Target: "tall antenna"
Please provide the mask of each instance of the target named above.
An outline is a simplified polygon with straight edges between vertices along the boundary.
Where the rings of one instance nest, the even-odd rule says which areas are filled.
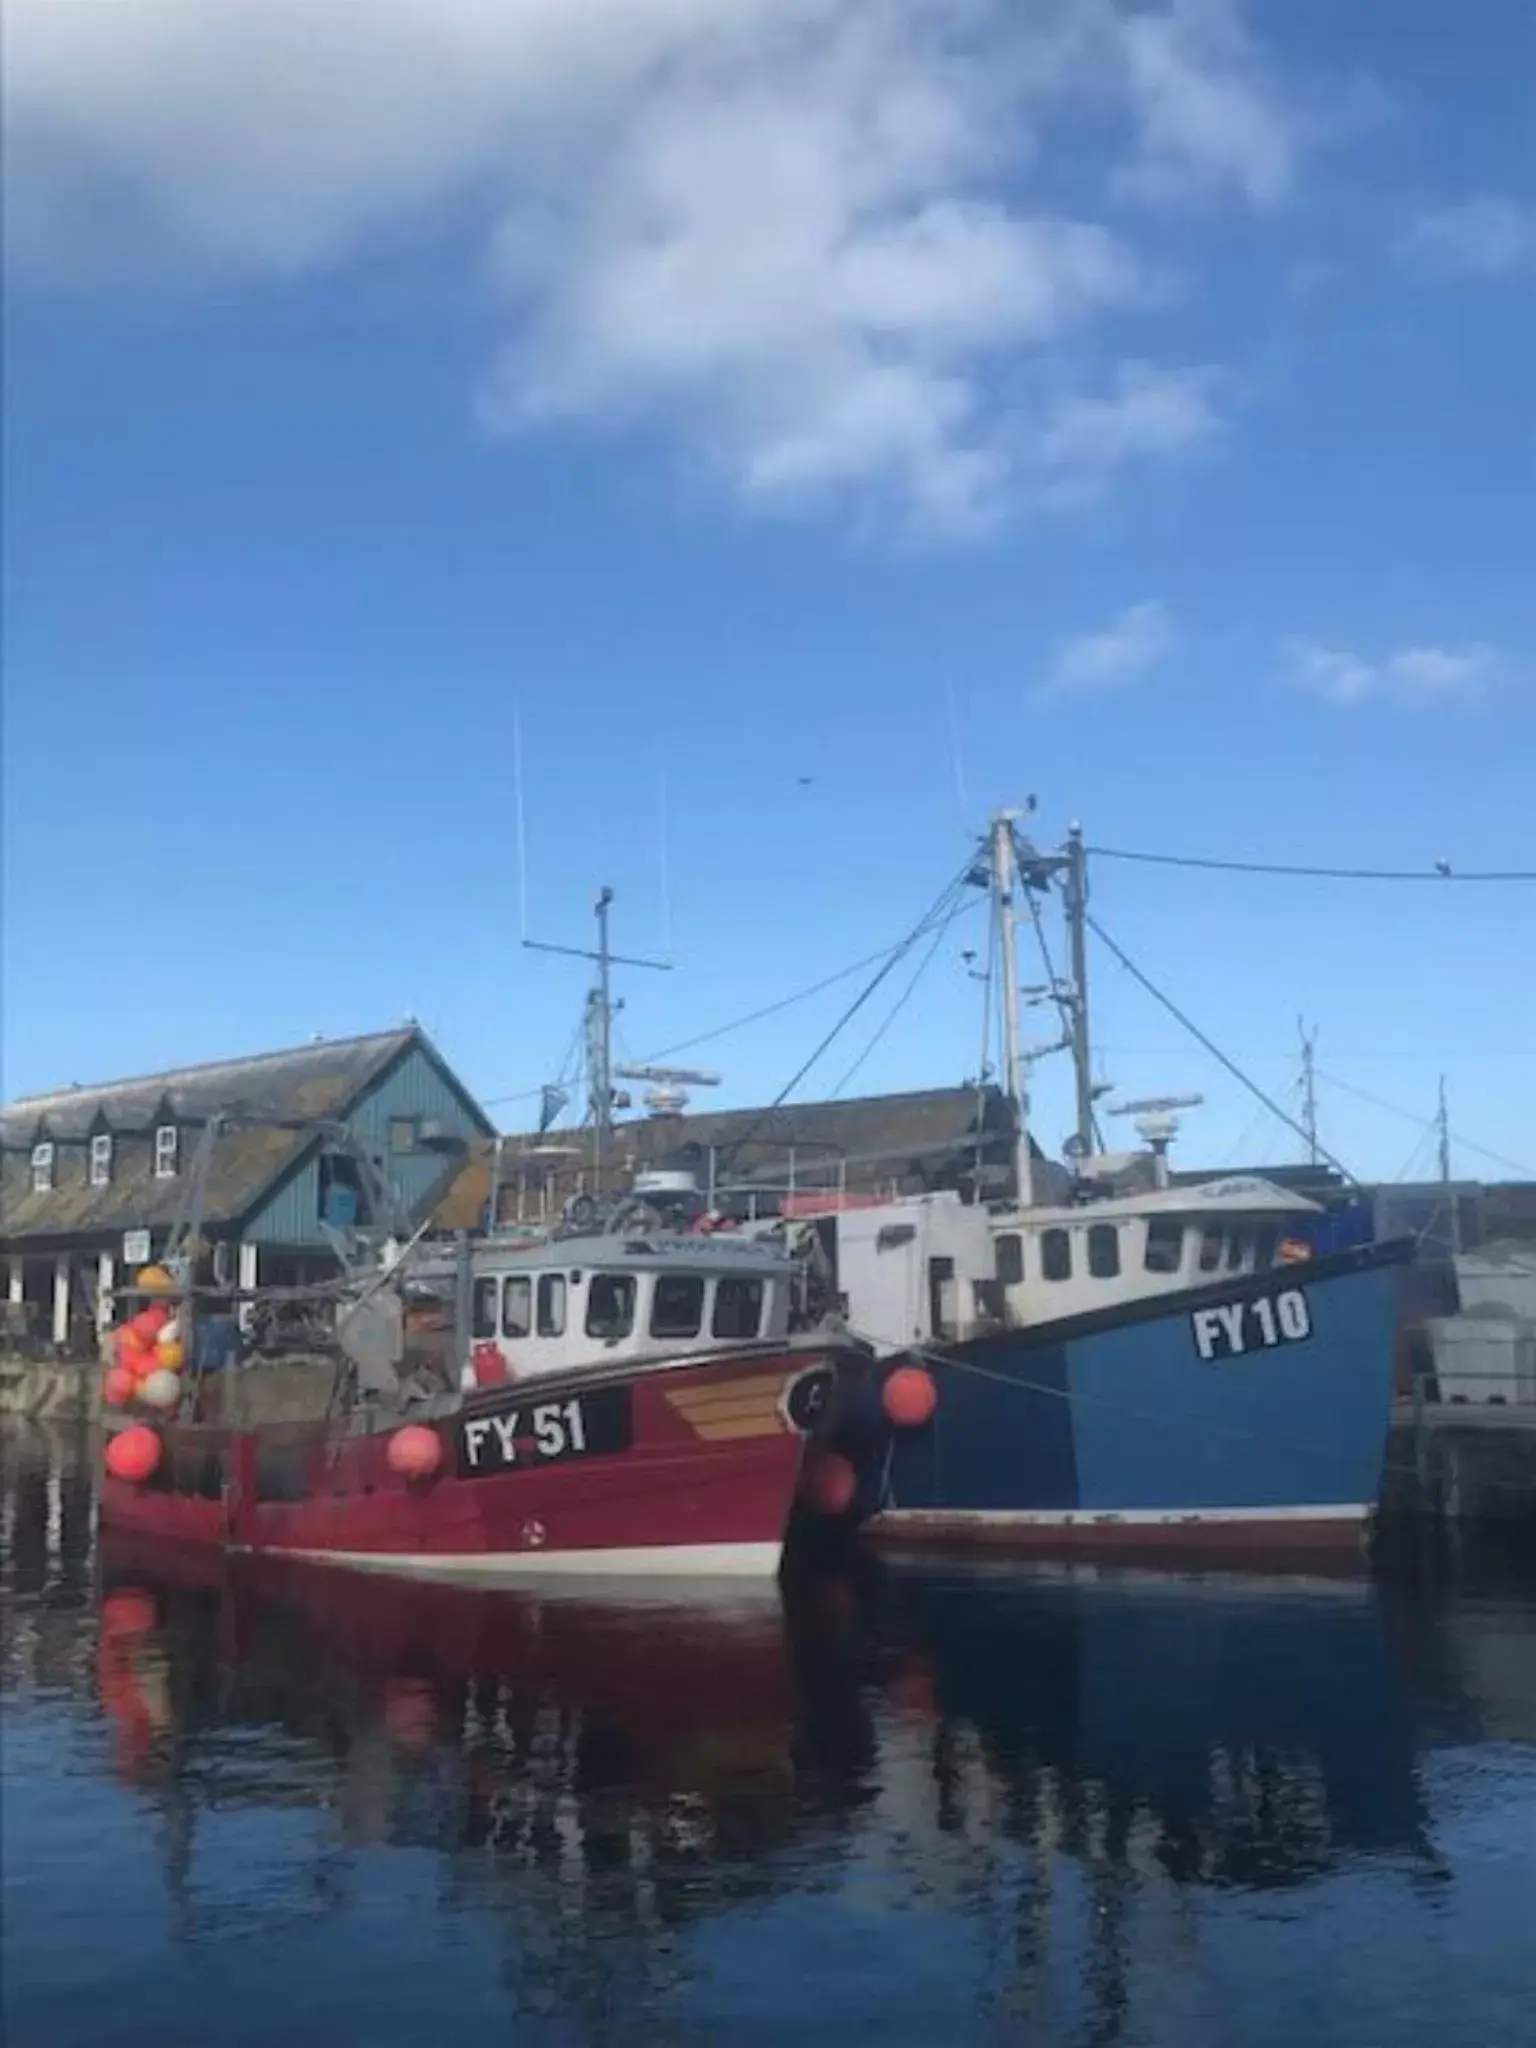
[[[599,942],[595,950],[523,939],[526,948],[595,961],[599,977],[587,997],[585,1016],[585,1045],[588,1086],[587,1116],[595,1135],[595,1191],[602,1192],[611,1150],[614,1103],[612,1040],[613,1004],[611,996],[611,967],[617,964],[671,972],[671,961],[613,954],[609,939],[609,912],[615,895],[611,887],[603,886],[594,903]]]
[[[1448,1209],[1449,1233],[1452,1253],[1460,1253],[1461,1245],[1459,1208],[1451,1185],[1451,1134],[1449,1125],[1447,1083],[1443,1073],[1439,1078],[1436,1122],[1439,1176]]]
[[[528,944],[528,895],[522,733],[520,711],[514,706],[512,728],[515,832],[519,909],[519,935],[524,944]]]
[[[1302,1072],[1302,1123],[1308,1149],[1308,1163],[1315,1167],[1320,1163],[1317,1115],[1315,1049],[1318,1032],[1314,1025],[1309,1032],[1305,1019],[1298,1017],[1297,1023],[1301,1044]]]

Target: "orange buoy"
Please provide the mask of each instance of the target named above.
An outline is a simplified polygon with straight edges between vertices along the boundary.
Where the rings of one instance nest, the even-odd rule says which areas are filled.
[[[108,1406],[123,1407],[133,1396],[136,1383],[134,1375],[120,1365],[108,1369],[103,1382],[103,1397]]]
[[[937,1388],[931,1374],[920,1365],[904,1365],[896,1368],[886,1379],[882,1391],[882,1403],[887,1419],[897,1428],[920,1428],[932,1419],[938,1400]]]
[[[105,1451],[105,1466],[110,1476],[132,1484],[141,1484],[151,1476],[159,1465],[163,1449],[159,1435],[146,1425],[138,1424],[114,1436],[108,1441]]]
[[[389,1441],[386,1456],[390,1470],[398,1476],[410,1479],[423,1479],[435,1476],[443,1461],[443,1443],[437,1432],[423,1425],[406,1425],[394,1432]]]
[[[153,1370],[162,1370],[174,1374],[181,1371],[186,1361],[186,1347],[178,1340],[162,1341],[155,1348]]]
[[[152,1264],[139,1269],[134,1285],[142,1292],[160,1295],[175,1294],[176,1284],[170,1272],[163,1266]]]
[[[805,1504],[816,1512],[830,1516],[840,1515],[850,1508],[856,1496],[858,1484],[856,1471],[848,1459],[837,1453],[815,1448],[808,1457],[801,1476],[800,1491]]]
[[[136,1344],[153,1345],[171,1318],[171,1312],[163,1302],[157,1302],[153,1308],[141,1308],[136,1316],[129,1316],[126,1328]]]

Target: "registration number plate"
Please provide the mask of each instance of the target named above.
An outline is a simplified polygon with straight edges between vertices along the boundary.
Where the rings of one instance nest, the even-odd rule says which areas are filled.
[[[631,1392],[628,1387],[612,1387],[561,1400],[526,1399],[463,1419],[458,1430],[459,1476],[472,1477],[543,1466],[587,1456],[611,1454],[629,1449],[632,1442]]]
[[[1204,1362],[1226,1359],[1308,1340],[1312,1334],[1310,1307],[1304,1290],[1292,1287],[1272,1294],[1200,1308],[1191,1313],[1190,1321],[1196,1352]]]

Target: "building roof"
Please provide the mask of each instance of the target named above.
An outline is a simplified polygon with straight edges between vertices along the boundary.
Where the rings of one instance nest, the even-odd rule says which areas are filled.
[[[417,1026],[356,1037],[319,1041],[297,1048],[19,1099],[0,1109],[0,1235],[12,1240],[111,1231],[171,1222],[184,1195],[196,1132],[214,1112],[237,1112],[254,1118],[336,1120],[345,1116],[365,1090],[415,1046],[447,1074],[446,1066]],[[318,1141],[315,1132],[257,1123],[222,1133],[210,1165],[204,1214],[209,1224],[230,1224],[248,1214]],[[168,1120],[183,1130],[180,1175],[158,1180],[154,1174],[153,1130]],[[114,1139],[111,1182],[101,1189],[89,1186],[87,1171],[90,1136],[109,1131]],[[55,1144],[54,1187],[44,1193],[32,1190],[30,1158],[33,1146],[44,1139]]]
[[[802,1185],[835,1185],[839,1160],[846,1163],[850,1182],[857,1186],[880,1180],[926,1178],[936,1168],[961,1166],[974,1159],[979,1092],[975,1085],[832,1101],[633,1119],[615,1125],[612,1162],[619,1176],[664,1165],[696,1166],[702,1186],[713,1147],[718,1182],[778,1187],[789,1181],[792,1152],[795,1180]],[[507,1137],[503,1141],[501,1172],[504,1187],[532,1164],[558,1181],[592,1170],[592,1131],[566,1128]],[[489,1148],[467,1163],[437,1211],[440,1227],[473,1229],[484,1220],[489,1198],[491,1162]],[[1001,1093],[990,1086],[980,1095],[989,1159],[996,1159],[1012,1128],[1011,1110]],[[570,1157],[562,1160],[557,1148],[569,1148]]]

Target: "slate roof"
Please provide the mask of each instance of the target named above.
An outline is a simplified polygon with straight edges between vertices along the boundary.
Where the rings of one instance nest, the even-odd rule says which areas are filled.
[[[340,1119],[373,1081],[417,1043],[440,1065],[439,1057],[415,1026],[16,1100],[0,1110],[0,1236],[10,1241],[105,1233],[172,1221],[185,1189],[200,1126],[213,1111],[237,1109],[258,1116]],[[223,1133],[213,1155],[207,1187],[205,1221],[213,1226],[233,1224],[249,1212],[316,1140],[313,1133],[258,1126]],[[154,1128],[169,1119],[182,1130],[178,1177],[155,1179],[153,1168]],[[89,1138],[97,1131],[110,1131],[114,1139],[111,1182],[101,1189],[88,1185]],[[48,1192],[33,1192],[30,1161],[33,1145],[43,1138],[55,1144],[54,1185]]]
[[[774,1110],[749,1109],[624,1120],[615,1127],[613,1161],[619,1175],[666,1165],[697,1165],[702,1186],[709,1147],[715,1147],[720,1180],[780,1185],[788,1180],[789,1154],[794,1149],[796,1180],[803,1185],[834,1185],[837,1159],[847,1160],[850,1187],[865,1187],[894,1179],[906,1186],[921,1185],[974,1162],[978,1094],[975,1085],[836,1101],[788,1104]],[[490,1157],[487,1149],[468,1162],[441,1203],[435,1220],[444,1229],[479,1228],[489,1199]],[[502,1179],[504,1188],[540,1147],[566,1146],[576,1153],[556,1181],[570,1179],[593,1162],[591,1131],[566,1129],[507,1137],[503,1142]],[[1013,1119],[1005,1097],[990,1087],[983,1096],[988,1161],[1004,1161]]]

